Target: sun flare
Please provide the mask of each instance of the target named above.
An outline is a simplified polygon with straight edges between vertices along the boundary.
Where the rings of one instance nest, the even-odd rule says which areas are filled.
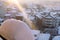
[[[27,16],[27,15],[24,9],[21,5],[19,1],[17,0],[8,0],[8,3],[11,4],[15,4],[20,11],[22,12],[23,16],[24,17],[26,22],[30,27],[31,28],[35,28],[35,26],[30,20]]]

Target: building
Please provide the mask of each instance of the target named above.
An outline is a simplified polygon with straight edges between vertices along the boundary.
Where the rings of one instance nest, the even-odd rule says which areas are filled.
[[[55,27],[56,25],[56,19],[50,15],[50,12],[46,14],[49,14],[47,15],[46,16],[42,18],[42,23],[43,27]]]
[[[60,26],[60,12],[57,12],[59,13],[55,13],[57,14],[55,15],[57,20],[56,19],[57,22],[56,23],[57,27]]]

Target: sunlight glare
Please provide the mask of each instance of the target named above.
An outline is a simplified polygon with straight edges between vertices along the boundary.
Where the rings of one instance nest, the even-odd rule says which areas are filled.
[[[16,5],[21,12],[22,12],[23,16],[24,17],[26,22],[30,27],[31,28],[35,28],[35,26],[32,22],[32,20],[31,22],[29,18],[27,18],[27,15],[24,9],[20,4],[18,0],[8,0],[9,3],[11,4],[11,3]]]

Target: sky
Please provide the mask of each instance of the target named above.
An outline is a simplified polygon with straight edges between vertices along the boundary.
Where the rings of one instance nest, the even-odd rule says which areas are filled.
[[[19,0],[21,4],[22,3],[32,3],[30,2],[35,3],[43,5],[46,5],[50,7],[59,6],[60,6],[60,0]]]
[[[19,0],[20,2],[25,3],[33,2],[36,3],[40,3],[48,1],[52,2],[56,1],[60,1],[60,0]]]
[[[56,1],[60,1],[60,0],[17,0],[21,2],[19,3],[27,3],[31,2],[36,3],[40,3],[48,1],[52,2]]]

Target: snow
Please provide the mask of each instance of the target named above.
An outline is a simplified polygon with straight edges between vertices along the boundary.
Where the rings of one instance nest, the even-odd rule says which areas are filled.
[[[21,13],[17,13],[16,16],[23,16],[23,14]]]
[[[36,15],[40,20],[42,17],[38,15]]]
[[[13,13],[14,13],[18,12],[15,10],[10,11]]]
[[[55,18],[57,13],[58,12],[51,12],[51,14],[50,12],[51,16]]]
[[[32,16],[29,16],[30,21],[31,20],[34,20],[36,18]]]
[[[40,30],[32,30],[32,33],[34,36],[36,40],[39,36],[40,32]],[[35,35],[36,35],[36,36],[35,37]]]
[[[13,13],[17,13],[17,11],[15,10],[10,10],[12,11],[7,11],[7,13],[12,14]]]
[[[32,33],[35,34],[40,34],[40,30],[32,30]]]
[[[50,34],[45,34],[41,33],[39,36],[38,40],[49,40],[50,36]]]
[[[60,20],[60,17],[55,17],[59,20]]]
[[[56,10],[60,10],[60,6],[57,6],[52,9]]]
[[[0,26],[1,24],[4,19],[0,18]]]
[[[58,34],[60,34],[60,25],[58,28]]]
[[[29,9],[26,10],[25,8],[25,12],[27,13],[31,13],[31,10]]]
[[[3,21],[5,19],[0,18],[0,21]]]
[[[60,36],[56,36],[51,40],[60,40]]]
[[[11,16],[11,14],[6,14],[3,16]]]
[[[2,39],[0,38],[0,40],[4,40]]]

